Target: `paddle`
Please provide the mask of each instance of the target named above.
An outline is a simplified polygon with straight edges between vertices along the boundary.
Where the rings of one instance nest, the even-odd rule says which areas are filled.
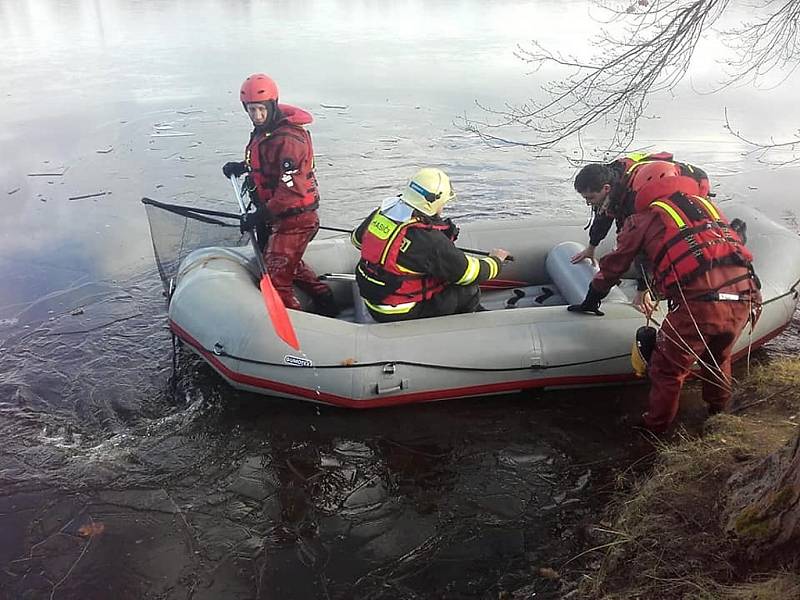
[[[490,253],[486,251],[457,247],[460,251],[467,253],[482,256],[490,256]],[[338,232],[346,233],[350,234],[352,230],[341,228],[324,226],[320,226],[320,229]],[[505,260],[509,262],[514,262],[514,257],[510,254]]]
[[[299,342],[285,306],[281,298],[273,286],[265,265],[254,234],[252,230],[248,232],[254,251],[257,263],[262,274],[259,284],[260,290],[270,318],[276,334],[289,345],[296,350],[300,350]],[[242,215],[247,213],[238,180],[234,175],[230,178],[239,206]]]

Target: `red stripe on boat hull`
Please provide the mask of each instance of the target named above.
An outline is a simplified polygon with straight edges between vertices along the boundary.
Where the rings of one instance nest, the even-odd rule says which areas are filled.
[[[565,376],[522,380],[410,393],[360,400],[240,373],[229,368],[214,354],[208,351],[187,332],[171,320],[170,328],[180,339],[191,346],[216,370],[224,377],[241,384],[260,389],[283,393],[313,401],[341,407],[354,408],[372,408],[477,396],[520,391],[526,389],[617,383],[621,383],[639,380],[633,373],[627,374],[588,376]],[[781,333],[788,325],[788,323],[766,335],[752,345],[751,350],[758,348]],[[734,355],[734,361],[747,354],[749,349],[745,348]]]

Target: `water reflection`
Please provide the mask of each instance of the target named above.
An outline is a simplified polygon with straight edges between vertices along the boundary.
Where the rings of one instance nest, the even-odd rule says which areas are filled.
[[[183,357],[175,389],[166,381],[168,357],[157,358],[163,387],[153,387],[145,380],[110,382],[121,354],[107,351],[127,334],[137,339],[135,322],[112,326],[110,339],[79,346],[74,356],[67,336],[33,344],[34,354],[14,379],[6,378],[2,426],[6,444],[0,467],[7,511],[1,511],[12,533],[0,546],[9,563],[5,589],[49,592],[79,558],[80,562],[58,589],[65,595],[101,593],[104,589],[124,590],[126,594],[165,593],[179,582],[187,589],[205,589],[210,597],[268,597],[282,589],[281,597],[425,597],[437,589],[444,598],[480,595],[505,576],[507,586],[526,584],[530,565],[559,560],[578,553],[579,539],[571,531],[597,503],[586,483],[603,481],[602,471],[632,453],[628,446],[608,446],[628,429],[612,420],[599,428],[568,412],[581,404],[574,401],[565,409],[524,397],[354,412],[232,393],[204,364]],[[31,382],[30,372],[43,360],[65,365],[66,372]],[[165,331],[141,349],[168,346]],[[583,449],[573,448],[574,435],[582,439]]]

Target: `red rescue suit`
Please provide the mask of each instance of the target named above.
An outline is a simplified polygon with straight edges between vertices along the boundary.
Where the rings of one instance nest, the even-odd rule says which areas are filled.
[[[661,180],[642,189],[636,197],[636,213],[627,219],[617,238],[617,248],[599,260],[600,270],[590,285],[598,292],[606,292],[617,283],[639,252],[644,252],[655,267],[654,279],[658,292],[668,299],[670,309],[659,330],[655,348],[649,363],[648,372],[651,383],[648,412],[644,414],[645,425],[653,431],[664,431],[674,419],[678,409],[681,387],[699,356],[703,383],[703,398],[712,413],[726,409],[731,397],[731,349],[752,315],[757,315],[761,299],[750,261],[752,257],[716,206],[706,199],[689,202],[690,195],[699,196],[697,182],[687,177],[674,177]],[[675,215],[685,225],[676,242],[676,233],[680,228]],[[713,230],[718,237],[713,241],[705,229]],[[690,250],[691,259],[686,257],[685,250]],[[708,221],[717,224],[707,228]],[[703,213],[700,217],[693,209]]]
[[[278,104],[282,117],[271,131],[254,131],[245,151],[245,162],[250,171],[249,176],[254,186],[253,195],[256,202],[266,208],[271,232],[264,254],[266,267],[276,289],[287,307],[300,310],[301,305],[292,288],[293,281],[302,290],[316,297],[330,294],[330,290],[302,260],[304,251],[319,229],[317,210],[319,197],[314,169],[314,156],[310,133],[302,126],[314,120],[308,112],[290,105]]]
[[[245,163],[248,167],[258,201],[266,207],[272,218],[281,218],[316,209],[319,204],[319,197],[314,169],[314,158],[312,141],[309,132],[302,126],[312,122],[313,118],[307,111],[289,105],[279,104],[277,109],[282,113],[282,117],[270,132],[254,130],[245,151]]]

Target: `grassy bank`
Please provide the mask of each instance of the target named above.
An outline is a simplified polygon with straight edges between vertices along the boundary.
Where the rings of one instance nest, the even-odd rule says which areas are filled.
[[[800,545],[760,562],[747,560],[742,542],[724,531],[721,516],[725,501],[725,485],[730,476],[748,462],[760,458],[781,447],[795,434],[800,420],[800,359],[782,359],[755,367],[749,376],[740,379],[731,414],[718,415],[709,419],[700,434],[692,435],[680,430],[665,440],[653,438],[656,454],[655,466],[648,473],[633,481],[620,477],[620,496],[611,506],[604,522],[595,528],[597,554],[604,553],[595,570],[587,574],[576,597],[599,599],[731,599],[780,600],[800,598]]]

